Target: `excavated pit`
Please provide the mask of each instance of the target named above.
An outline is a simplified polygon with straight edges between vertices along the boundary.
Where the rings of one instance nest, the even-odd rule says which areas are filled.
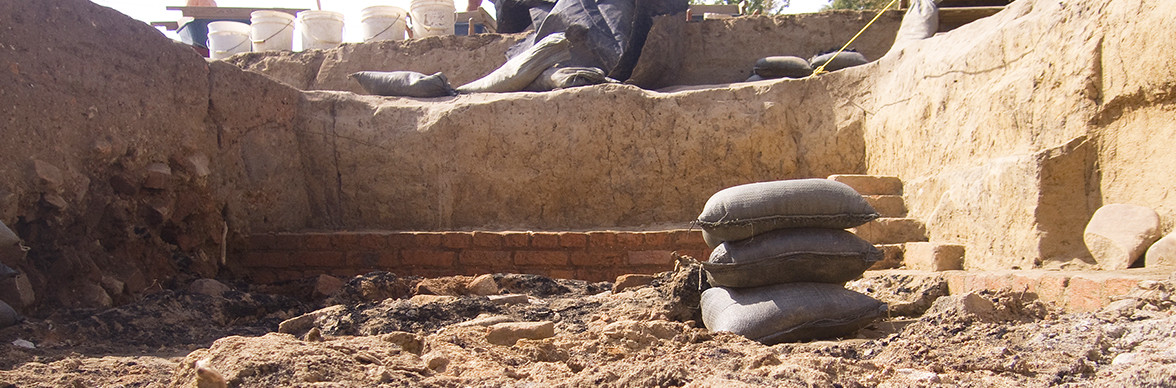
[[[488,35],[363,44],[303,53],[249,54],[211,63],[122,14],[79,0],[0,3],[0,120],[0,217],[31,249],[25,254],[0,256],[21,275],[0,280],[0,297],[27,318],[0,331],[0,386],[195,386],[198,360],[234,386],[959,386],[1176,386],[1172,260],[1146,260],[1128,270],[1103,271],[1083,245],[1083,226],[1102,204],[1127,203],[1150,207],[1160,215],[1162,233],[1171,233],[1176,215],[1166,139],[1176,137],[1176,74],[1168,62],[1176,42],[1153,38],[1172,34],[1176,10],[1154,1],[1015,1],[998,13],[881,57],[890,46],[900,15],[887,14],[856,47],[875,62],[813,78],[742,83],[755,59],[769,54],[808,56],[842,43],[873,14],[844,12],[687,23],[682,36],[686,53],[670,86],[651,91],[630,85],[604,85],[541,93],[478,94],[436,99],[365,97],[344,76],[355,70],[445,71],[457,85],[490,71],[517,36]],[[846,286],[890,303],[892,315],[846,339],[768,346],[701,327],[696,307],[703,284],[697,270],[673,255],[704,257],[710,252],[689,224],[711,193],[728,186],[762,180],[825,177],[836,173],[901,177],[901,219],[920,223],[924,243],[962,246],[964,271],[919,272],[912,248],[889,242],[887,265]],[[511,334],[487,325],[513,322],[552,322],[553,336],[502,342]],[[471,280],[489,273],[498,291],[479,296]],[[646,285],[616,279],[630,273],[657,275]]]

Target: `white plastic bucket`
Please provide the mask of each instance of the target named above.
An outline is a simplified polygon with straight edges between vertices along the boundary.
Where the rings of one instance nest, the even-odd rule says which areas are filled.
[[[259,10],[251,12],[251,38],[254,51],[285,50],[292,50],[293,44],[294,24],[295,16],[285,12],[266,10]]]
[[[341,13],[330,11],[311,10],[299,12],[297,16],[303,50],[316,49],[328,49],[333,48],[342,43],[342,39],[344,23],[344,17]]]
[[[372,6],[363,9],[361,13],[361,22],[363,34],[363,41],[367,42],[385,40],[403,40],[405,36],[407,11],[401,8],[393,6]]]
[[[251,29],[249,25],[241,22],[223,21],[215,21],[208,24],[208,34],[210,59],[221,59],[226,58],[238,53],[243,53],[251,51],[250,34]]]
[[[410,7],[410,13],[412,20],[412,30],[415,38],[421,38],[431,36],[441,36],[454,34],[456,8],[452,0],[412,0]]]

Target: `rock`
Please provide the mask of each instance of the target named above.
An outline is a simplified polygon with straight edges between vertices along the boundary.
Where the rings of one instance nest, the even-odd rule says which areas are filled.
[[[323,341],[323,337],[320,329],[316,327],[312,327],[306,334],[303,339],[308,342],[319,342]]]
[[[42,203],[48,208],[54,210],[60,211],[65,210],[68,206],[68,202],[60,195],[53,193],[47,193],[42,195]]]
[[[24,308],[32,305],[35,301],[35,294],[31,284],[26,274],[19,274],[5,278],[0,278],[0,300],[4,301],[19,308]]]
[[[14,325],[20,321],[21,319],[20,315],[10,306],[6,303],[0,300],[0,328],[3,328]]]
[[[457,297],[444,295],[415,295],[409,299],[409,302],[415,305],[423,305],[433,303],[446,303],[451,302],[457,300]]]
[[[106,292],[110,295],[118,295],[123,293],[125,289],[125,283],[111,276],[103,276],[101,280],[100,279],[100,284]]]
[[[77,293],[74,295],[75,299],[81,306],[88,307],[108,308],[113,306],[113,301],[104,288],[97,284],[86,282],[79,285],[77,289]]]
[[[614,287],[613,292],[618,293],[625,291],[627,289],[642,287],[648,285],[653,281],[654,277],[653,275],[643,274],[626,274],[617,277]]]
[[[494,295],[499,293],[498,286],[492,274],[485,274],[477,277],[472,280],[466,285],[466,289],[469,294],[476,295]]]
[[[1139,353],[1122,353],[1115,356],[1112,360],[1111,365],[1123,365],[1139,363],[1142,359]]]
[[[382,334],[381,339],[387,342],[393,343],[399,346],[404,351],[418,355],[420,355],[424,348],[424,339],[418,335],[413,333],[398,331]]]
[[[937,243],[929,242],[909,242],[904,244],[903,263],[908,269],[927,271],[963,270],[965,249],[963,245]]]
[[[955,295],[938,298],[927,311],[925,316],[944,317],[975,317],[983,321],[994,318],[996,310],[995,304],[989,300],[975,293],[969,293],[962,295]]]
[[[317,321],[323,317],[328,316],[335,315],[346,310],[345,305],[336,305],[314,311],[294,318],[288,319],[280,323],[277,332],[282,333],[298,335],[308,331],[316,325]]]
[[[921,221],[911,218],[878,218],[849,230],[859,237],[874,244],[891,244],[922,241],[928,241],[926,228]]]
[[[1176,233],[1170,233],[1157,241],[1146,251],[1144,262],[1145,267],[1150,268],[1160,268],[1172,270],[1176,270]]]
[[[209,167],[210,161],[207,155],[202,153],[198,153],[185,158],[184,158],[181,165],[185,170],[187,172],[198,178],[204,178],[211,174],[211,171]]]
[[[224,284],[214,279],[197,279],[187,286],[187,291],[191,293],[220,297],[226,292],[231,291],[231,288]]]
[[[210,366],[210,361],[206,360],[200,360],[195,363],[196,383],[197,388],[227,388],[227,383],[224,377],[217,371]]]
[[[515,322],[517,320],[508,316],[502,315],[489,315],[483,314],[474,319],[452,325],[452,327],[459,327],[480,326],[487,327],[495,324],[507,322]]]
[[[172,170],[167,164],[161,163],[152,163],[146,167],[144,180],[143,181],[143,187],[150,189],[161,190],[167,189],[170,184],[170,179],[172,175]]]
[[[873,264],[868,270],[878,270],[898,268],[903,265],[904,253],[904,244],[877,244],[876,246],[883,254],[883,259]]]
[[[316,279],[315,286],[313,293],[314,297],[327,297],[332,295],[339,291],[345,285],[344,281],[336,277],[324,274],[320,274]]]
[[[524,304],[529,303],[529,297],[524,294],[507,294],[505,295],[492,295],[488,296],[491,303],[499,305]]]
[[[428,368],[434,371],[439,372],[444,372],[446,368],[450,361],[446,355],[439,353],[431,353],[422,357],[422,358]]]
[[[845,288],[870,296],[887,304],[889,316],[904,316],[911,317],[921,315],[933,305],[935,301],[949,294],[949,286],[945,276],[941,274],[912,272],[908,271],[883,271],[881,272],[868,272],[860,279],[847,282]]]
[[[1159,218],[1155,211],[1147,207],[1125,204],[1108,204],[1098,209],[1091,218],[1086,227],[1083,235],[1085,244],[1094,259],[1103,269],[1116,270],[1129,268],[1145,251],[1150,244],[1158,239]]]
[[[501,323],[493,325],[488,328],[486,337],[487,341],[493,344],[510,346],[515,344],[520,339],[543,339],[555,336],[554,327],[554,323],[550,321],[542,321],[540,322],[517,322]]]
[[[116,194],[125,195],[131,195],[137,193],[139,189],[138,184],[132,179],[124,174],[118,174],[110,177],[109,184]]]
[[[57,167],[47,162],[39,160],[33,160],[33,172],[35,177],[35,181],[39,189],[43,192],[53,192],[61,188],[64,180],[62,171]]]

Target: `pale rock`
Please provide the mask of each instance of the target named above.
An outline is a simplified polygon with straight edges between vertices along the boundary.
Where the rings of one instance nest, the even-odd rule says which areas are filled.
[[[508,316],[502,315],[491,315],[483,314],[471,320],[452,325],[452,327],[461,327],[480,326],[487,327],[495,324],[509,322],[515,322],[517,320]]]
[[[940,381],[939,375],[933,372],[929,371],[907,368],[896,369],[897,374],[901,375],[911,380],[932,383],[936,383]]]
[[[432,370],[438,372],[444,372],[451,360],[444,354],[435,352],[422,356],[422,359],[427,367]]]
[[[168,188],[172,174],[172,170],[167,164],[161,163],[152,163],[146,167],[144,180],[143,181],[143,187],[150,189],[163,190]]]
[[[65,210],[68,206],[68,202],[60,195],[53,193],[47,193],[42,195],[42,201],[44,205],[51,209],[59,211]]]
[[[125,289],[125,283],[109,275],[105,275],[100,279],[100,284],[107,293],[111,295],[118,295],[123,293]]]
[[[618,293],[622,292],[628,289],[643,287],[652,283],[654,276],[646,274],[625,274],[617,277],[614,285],[613,292]]]
[[[507,294],[503,295],[492,295],[488,296],[489,301],[494,304],[499,305],[525,304],[529,303],[529,297],[524,294]]]
[[[330,296],[336,293],[345,285],[344,281],[336,277],[324,274],[320,274],[316,279],[315,286],[313,293],[315,297],[325,297]]]
[[[1159,218],[1155,211],[1147,207],[1127,204],[1108,204],[1098,209],[1091,218],[1084,231],[1084,243],[1096,262],[1104,269],[1117,270],[1129,268],[1144,253],[1148,246],[1158,238]]]
[[[187,172],[199,178],[203,178],[208,176],[212,173],[209,167],[210,163],[208,156],[202,153],[197,153],[184,159],[182,165]]]
[[[439,295],[432,295],[422,294],[420,295],[415,295],[409,299],[409,302],[415,305],[423,305],[433,303],[446,303],[454,301],[459,298],[453,296]]]
[[[79,285],[77,289],[78,293],[76,297],[81,306],[90,307],[108,308],[113,306],[113,300],[103,287],[97,284],[86,282]]]
[[[1135,364],[1141,362],[1143,358],[1137,353],[1132,353],[1122,353],[1115,356],[1111,361],[1111,365],[1122,365]]]
[[[1148,268],[1160,268],[1172,270],[1176,269],[1176,233],[1170,233],[1152,244],[1145,253],[1144,265]]]
[[[27,340],[21,339],[17,339],[13,341],[12,340],[12,345],[23,348],[28,349],[36,349],[36,345],[31,342]]]
[[[288,319],[280,323],[278,329],[279,333],[293,334],[297,335],[306,332],[315,327],[317,321],[323,317],[328,316],[335,315],[346,310],[346,306],[342,305],[335,305],[304,314],[298,317]]]
[[[398,331],[394,331],[380,336],[383,341],[398,345],[403,350],[413,354],[420,355],[424,348],[424,339],[419,335],[413,333]]]
[[[466,286],[466,290],[473,295],[494,295],[499,293],[499,288],[492,274],[483,274],[470,281]]]
[[[47,162],[39,160],[33,160],[33,172],[39,189],[45,192],[50,192],[58,190],[64,182],[63,173],[59,168]]]
[[[942,297],[935,300],[924,316],[942,316],[946,315],[953,316],[974,316],[984,320],[992,318],[996,311],[996,307],[994,303],[983,297],[975,293],[970,293],[962,295],[954,295]]]
[[[489,343],[500,345],[513,345],[520,339],[543,339],[555,336],[554,327],[554,323],[550,321],[542,321],[540,322],[512,322],[496,324],[488,327],[486,338]]]
[[[0,299],[14,306],[21,308],[31,306],[36,300],[34,291],[27,275],[22,273],[17,275],[5,278],[0,278]]]
[[[226,292],[231,291],[231,288],[224,284],[214,279],[209,279],[198,279],[194,281],[187,287],[187,291],[191,293],[211,296],[220,297]]]

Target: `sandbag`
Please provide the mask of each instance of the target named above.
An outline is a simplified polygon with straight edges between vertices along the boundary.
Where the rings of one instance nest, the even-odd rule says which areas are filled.
[[[758,75],[766,79],[781,78],[785,77],[790,78],[803,78],[812,74],[813,69],[806,60],[793,56],[771,56],[758,59],[755,63],[753,70],[754,74]]]
[[[752,82],[765,80],[766,79],[761,76],[753,73],[752,75],[747,78],[744,82]]]
[[[892,46],[887,55],[901,49],[911,42],[922,40],[933,36],[938,30],[939,24],[937,2],[933,0],[912,0],[910,6],[904,15]]]
[[[599,84],[609,82],[615,82],[608,79],[602,69],[591,67],[561,67],[563,68],[552,67],[544,71],[529,85],[524,89],[528,91],[547,91],[573,87]]]
[[[500,67],[484,77],[456,88],[458,93],[494,92],[509,92],[522,91],[546,70],[570,58],[569,44],[563,33],[554,33],[547,36],[523,52],[511,58]]]
[[[3,301],[0,301],[0,328],[3,328],[14,325],[22,320],[22,318],[13,308]]]
[[[3,263],[8,263],[12,265],[16,265],[23,260],[28,249],[22,245],[21,240],[15,233],[2,222],[0,222],[0,276],[6,276],[4,269],[9,267],[3,265]],[[14,272],[8,275],[14,275],[16,271],[8,270]]]
[[[845,289],[839,285],[823,283],[791,283],[753,288],[739,288],[713,287],[703,292],[700,301],[703,323],[709,330],[731,332],[768,345],[784,342],[795,342],[848,336],[885,315],[887,308],[886,304],[865,295]]]
[[[834,51],[817,55],[809,59],[812,69],[816,69],[825,64],[823,71],[830,72],[850,67],[858,66],[869,62],[862,54],[855,51],[844,51],[838,54]]]
[[[745,239],[761,233],[784,228],[823,228],[842,229],[855,227],[877,218],[878,214],[856,191],[842,183],[825,179],[798,179],[747,184],[723,189],[715,194],[708,200],[696,222],[703,230],[703,236],[707,243],[712,248],[725,241],[733,241]]]
[[[708,261],[701,264],[708,275],[709,284],[713,286],[738,287],[754,287],[786,283],[809,282],[842,284],[861,276],[863,272],[883,257],[883,253],[870,243],[846,231],[839,229],[801,228],[797,229],[782,229],[764,233],[743,240],[723,242],[713,250]]]
[[[373,71],[363,71],[350,74],[349,78],[355,79],[367,92],[375,95],[386,96],[416,97],[423,98],[450,96],[456,95],[456,91],[451,87],[446,77],[440,72],[430,75],[408,71],[379,72]]]

